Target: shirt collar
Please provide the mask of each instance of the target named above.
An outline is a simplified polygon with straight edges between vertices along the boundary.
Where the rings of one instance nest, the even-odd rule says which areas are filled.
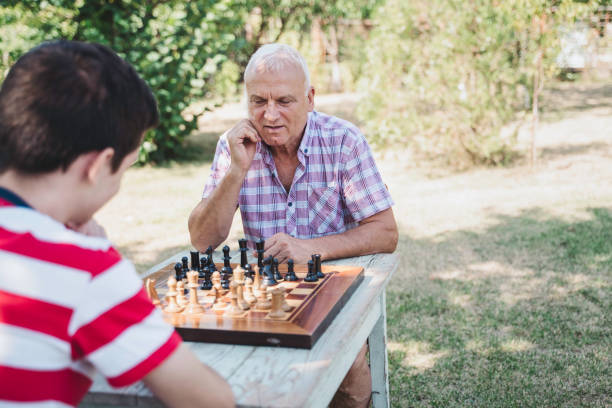
[[[0,198],[12,203],[13,205],[30,208],[32,207],[20,197],[16,194],[9,190],[3,187],[0,187]]]

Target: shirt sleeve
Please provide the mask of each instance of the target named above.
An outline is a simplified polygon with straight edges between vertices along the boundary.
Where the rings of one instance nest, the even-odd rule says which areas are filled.
[[[227,144],[226,134],[223,134],[219,139],[216,148],[215,154],[211,168],[211,172],[204,188],[202,198],[207,198],[222,180],[229,168],[231,163],[231,157],[228,142]]]
[[[353,134],[357,139],[353,146],[348,148],[343,158],[344,164],[342,178],[344,199],[348,210],[355,221],[357,222],[390,208],[394,203],[386,186],[383,182],[375,162],[370,148],[364,136],[360,133]]]
[[[164,361],[174,352],[181,342],[173,327],[164,321],[160,312],[148,299],[141,280],[130,262],[120,259],[114,265],[94,276],[84,291],[81,302],[75,309],[69,328],[71,339],[72,356],[74,360],[84,359],[90,362],[107,380],[110,385],[117,387],[128,385],[140,380]]]

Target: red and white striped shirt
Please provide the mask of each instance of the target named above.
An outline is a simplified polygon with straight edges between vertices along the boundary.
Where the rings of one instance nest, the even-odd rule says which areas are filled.
[[[89,389],[95,370],[99,371],[112,386],[126,386],[141,379],[162,362],[177,348],[181,341],[173,328],[164,322],[159,312],[147,298],[141,281],[130,262],[122,259],[107,239],[84,236],[68,229],[53,219],[34,210],[10,191],[0,188],[0,407],[8,405],[45,407],[76,406]]]

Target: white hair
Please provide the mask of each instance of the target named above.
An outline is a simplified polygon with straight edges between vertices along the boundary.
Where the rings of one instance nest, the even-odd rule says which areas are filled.
[[[298,51],[289,45],[278,43],[269,43],[261,46],[251,57],[246,67],[244,75],[246,84],[247,78],[252,75],[257,68],[262,67],[267,71],[277,71],[285,68],[288,64],[292,64],[301,68],[305,77],[305,90],[307,95],[310,89],[310,75],[305,61]]]

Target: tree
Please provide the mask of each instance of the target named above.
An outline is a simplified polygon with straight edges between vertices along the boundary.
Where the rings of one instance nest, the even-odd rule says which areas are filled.
[[[493,164],[505,163],[511,158],[515,139],[513,134],[500,134],[501,127],[515,118],[517,113],[531,106],[532,91],[540,88],[544,75],[554,71],[552,56],[556,54],[555,29],[563,21],[571,21],[579,5],[567,0],[552,2],[545,0],[523,0],[511,2],[492,0],[475,0],[468,2],[458,0],[414,1],[388,0],[374,18],[375,26],[367,48],[368,62],[362,87],[368,95],[359,112],[375,144],[383,145],[408,145],[412,151],[431,157],[444,158],[447,162],[460,167],[476,163]],[[549,17],[554,11],[554,19],[546,20],[550,27],[547,31],[534,31],[533,21],[541,21],[544,9]],[[541,58],[536,57],[541,50]]]
[[[174,0],[150,0],[144,1],[116,0],[111,2],[103,0],[89,0],[82,2],[58,0],[40,2],[32,0],[14,1],[10,5],[12,14],[26,21],[34,22],[35,30],[25,43],[60,38],[98,42],[109,46],[133,65],[151,87],[157,99],[160,112],[160,125],[147,134],[138,160],[158,162],[174,157],[181,153],[184,139],[197,127],[197,118],[203,111],[184,114],[185,109],[195,101],[204,97],[213,85],[214,75],[227,60],[228,52],[238,50],[246,44],[234,34],[240,31],[243,25],[240,11],[231,0],[204,0],[189,2]]]

